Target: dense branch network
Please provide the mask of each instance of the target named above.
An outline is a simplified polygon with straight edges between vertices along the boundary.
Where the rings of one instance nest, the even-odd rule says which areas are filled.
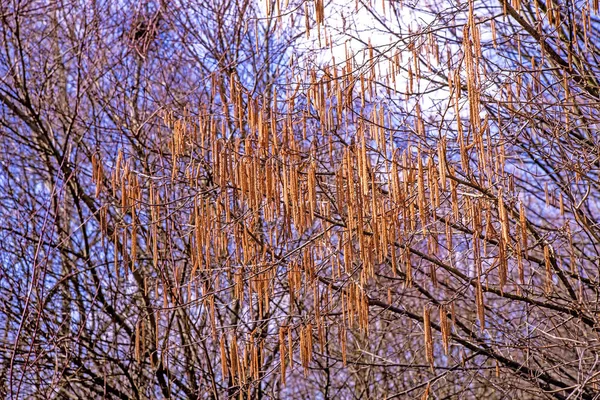
[[[5,45],[0,51],[0,218],[0,334],[0,394],[8,398],[310,398],[515,398],[598,399],[599,209],[599,30],[596,1],[388,2],[263,1],[259,2],[118,2],[107,0],[94,3],[37,1],[0,6],[0,29]],[[369,17],[373,27],[367,40],[357,20]]]

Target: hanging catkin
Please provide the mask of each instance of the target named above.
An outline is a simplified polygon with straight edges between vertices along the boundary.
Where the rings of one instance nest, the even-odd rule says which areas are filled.
[[[433,342],[431,325],[430,316],[430,310],[427,306],[423,308],[424,337],[425,345],[426,361],[430,364],[432,371],[434,367],[433,346]]]

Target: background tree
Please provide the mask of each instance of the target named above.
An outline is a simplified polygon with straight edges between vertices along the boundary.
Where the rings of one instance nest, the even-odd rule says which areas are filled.
[[[3,46],[0,56],[2,243],[0,280],[3,396],[16,398],[483,398],[598,398],[598,227],[596,223],[599,155],[597,134],[599,85],[597,4],[593,1],[403,2],[315,2],[192,1],[188,2],[13,2],[0,7]],[[369,36],[356,19],[369,18]]]
[[[48,2],[4,2],[0,9],[3,42],[0,89],[2,136],[2,317],[2,397],[29,398],[137,398],[218,396],[227,384],[218,380],[214,364],[219,344],[206,339],[211,329],[195,304],[171,304],[179,279],[189,279],[191,265],[186,210],[175,204],[176,215],[147,214],[152,202],[167,202],[170,197],[187,205],[199,189],[171,179],[172,162],[171,129],[173,109],[186,116],[186,108],[221,115],[233,76],[253,91],[264,93],[280,73],[276,69],[291,48],[294,38],[283,32],[275,42],[271,19],[262,19],[257,5],[240,2]],[[167,172],[170,179],[156,179]]]

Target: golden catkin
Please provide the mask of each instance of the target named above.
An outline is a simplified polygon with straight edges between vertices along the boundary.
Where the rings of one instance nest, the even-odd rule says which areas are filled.
[[[449,347],[449,340],[451,332],[450,331],[450,327],[448,322],[447,313],[445,306],[440,306],[439,309],[440,324],[442,341],[442,346],[445,354],[448,355]]]
[[[433,351],[434,353],[432,331],[430,317],[430,309],[426,306],[423,311],[424,337],[425,347],[426,361],[430,364],[432,371],[434,366],[434,360]]]

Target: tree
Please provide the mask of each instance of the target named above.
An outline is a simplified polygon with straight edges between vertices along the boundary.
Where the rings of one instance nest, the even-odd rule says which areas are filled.
[[[149,3],[107,2],[15,2],[0,7],[3,48],[0,56],[2,243],[0,280],[3,396],[15,398],[480,398],[598,398],[598,239],[598,168],[599,24],[596,1],[400,2],[366,3],[206,1]],[[370,41],[354,18],[370,17]]]

